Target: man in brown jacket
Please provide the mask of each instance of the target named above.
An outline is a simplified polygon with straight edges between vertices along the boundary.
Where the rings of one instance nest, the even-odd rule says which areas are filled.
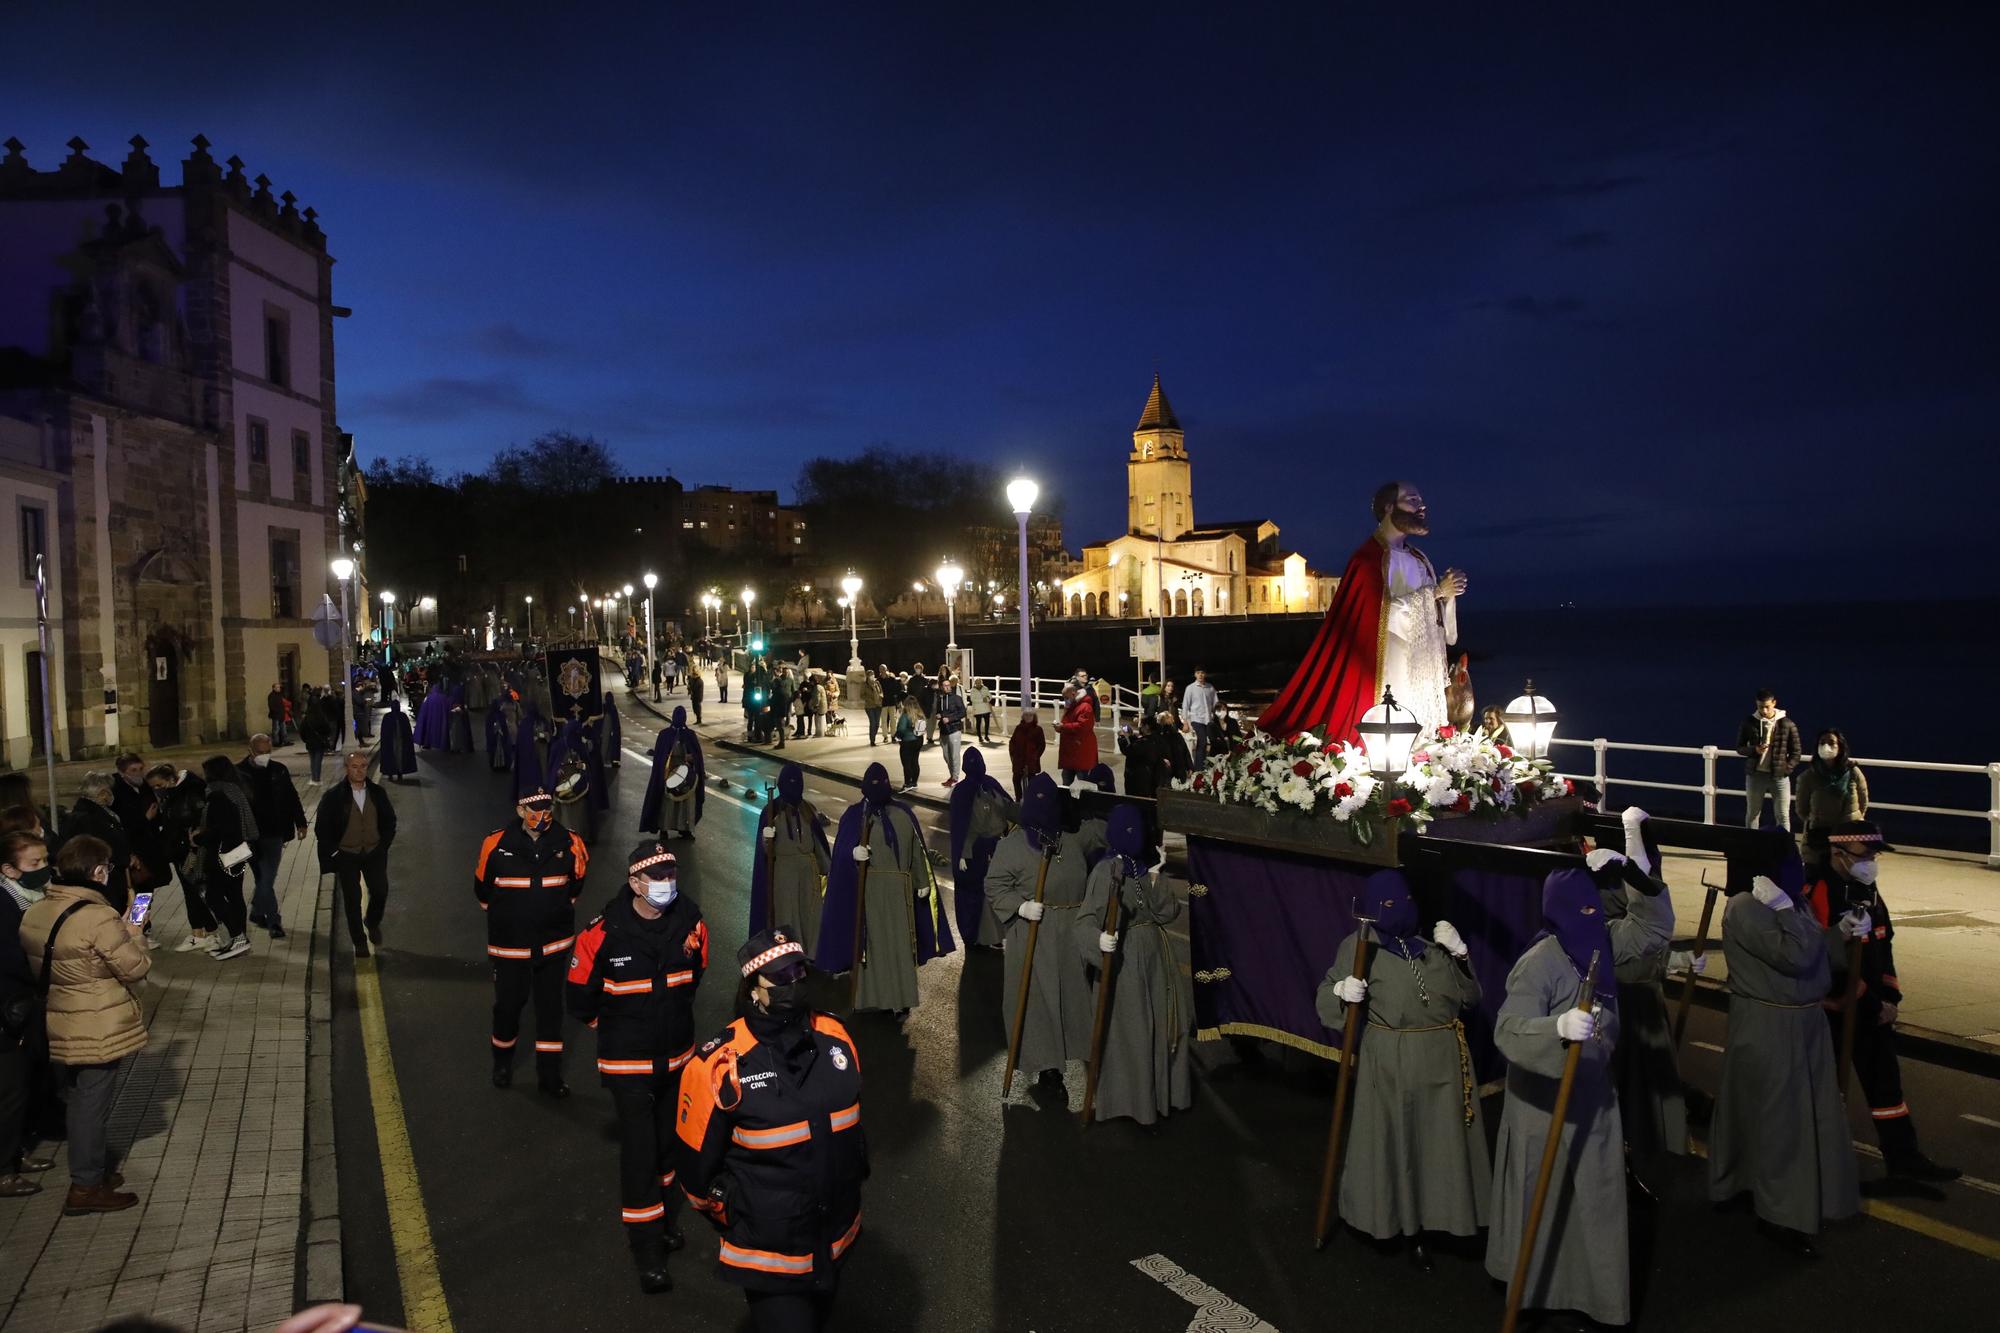
[[[121,1191],[123,1177],[108,1167],[107,1132],[119,1060],[144,1048],[147,1038],[143,1012],[132,991],[149,972],[150,958],[140,926],[127,922],[108,900],[105,889],[115,870],[112,848],[101,839],[82,834],[65,842],[56,859],[56,877],[43,900],[28,910],[21,923],[20,942],[35,976],[47,987],[46,1022],[52,1060],[64,1066],[68,1093],[67,1121],[71,1183],[64,1209],[66,1216],[123,1210],[138,1203],[136,1194]]]

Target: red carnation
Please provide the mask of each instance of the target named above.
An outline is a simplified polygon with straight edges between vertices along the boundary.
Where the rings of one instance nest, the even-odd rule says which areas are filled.
[[[1411,804],[1407,799],[1397,798],[1388,802],[1386,812],[1388,818],[1393,819],[1408,815],[1412,808]]]
[[[1517,793],[1523,797],[1532,797],[1536,790],[1536,782],[1532,779],[1527,779],[1520,782],[1517,787]]]
[[[1258,775],[1262,772],[1263,764],[1261,759],[1253,759],[1249,764],[1247,770],[1248,774],[1252,776]]]
[[[1447,740],[1452,738],[1456,734],[1455,728],[1449,725],[1439,727],[1436,734],[1439,740]]]
[[[1574,794],[1574,784],[1567,779],[1563,779],[1563,788],[1562,795],[1567,796]]]
[[[1471,810],[1472,802],[1469,792],[1460,792],[1453,807],[1456,810],[1462,812]]]
[[[1353,795],[1354,789],[1350,783],[1343,782],[1336,784],[1334,794],[1337,799],[1345,799]]]
[[[1410,757],[1413,764],[1420,764],[1430,762],[1431,757],[1428,752],[1417,752]]]
[[[1295,775],[1301,778],[1310,778],[1314,771],[1309,761],[1300,760],[1293,765],[1292,770]]]
[[[1497,751],[1500,757],[1505,758],[1510,758],[1514,757],[1514,751],[1510,746],[1503,744],[1497,746]]]

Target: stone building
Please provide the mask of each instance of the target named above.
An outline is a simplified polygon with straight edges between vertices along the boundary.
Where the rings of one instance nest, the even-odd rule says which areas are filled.
[[[790,561],[808,555],[811,549],[806,515],[800,510],[779,505],[776,491],[746,491],[720,486],[699,486],[685,492],[681,499],[681,534],[684,542],[720,551],[750,551]]]
[[[332,264],[314,213],[233,158],[218,165],[198,135],[176,185],[164,185],[141,137],[118,168],[91,159],[81,139],[53,170],[37,171],[13,138],[0,164],[0,462],[0,523],[10,526],[25,571],[32,542],[42,543],[50,563],[51,681],[60,752],[69,756],[240,736],[263,727],[269,687],[328,682],[333,670],[306,617],[332,587],[327,563],[338,549],[339,451],[334,382]],[[0,576],[0,718],[8,763],[24,764],[40,740],[23,608],[12,560]]]
[[[1339,579],[1313,570],[1302,554],[1281,545],[1278,525],[1267,519],[1198,524],[1192,496],[1192,466],[1181,426],[1156,374],[1128,455],[1128,527],[1124,535],[1083,548],[1082,568],[1061,580],[1050,608],[1057,615],[1138,617],[1225,615],[1324,611]]]

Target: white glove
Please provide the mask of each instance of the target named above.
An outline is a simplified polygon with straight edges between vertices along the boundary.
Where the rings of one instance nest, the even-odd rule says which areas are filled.
[[[1364,979],[1350,975],[1342,978],[1334,985],[1334,992],[1345,1004],[1352,1005],[1361,1003],[1365,999],[1368,982]]]
[[[1436,943],[1456,958],[1465,958],[1469,951],[1461,935],[1452,924],[1444,920],[1439,920],[1434,927],[1433,938]]]
[[[775,825],[767,825],[763,830],[761,836],[767,840],[775,838],[776,834]]]
[[[1167,858],[1163,846],[1158,853],[1157,861],[1149,868],[1149,873],[1158,873],[1165,867]]]
[[[1116,932],[1100,932],[1098,939],[1100,953],[1108,955],[1116,952],[1119,937]]]
[[[1556,1021],[1556,1030],[1559,1037],[1566,1042],[1576,1043],[1590,1040],[1596,1029],[1596,1020],[1593,1013],[1572,1007],[1559,1015]]]
[[[926,899],[930,897],[932,893],[932,887],[928,881],[918,884],[916,891],[917,895],[920,899]]]
[[[1706,952],[1698,956],[1689,951],[1670,951],[1668,962],[1669,972],[1682,972],[1691,971],[1698,975],[1705,975],[1708,959]]]
[[[1839,931],[1846,938],[1852,940],[1866,937],[1872,931],[1872,916],[1864,909],[1856,908],[1843,915],[1838,922]]]
[[[1627,807],[1621,815],[1625,836],[1625,853],[1649,878],[1655,871],[1645,850],[1641,828],[1649,816],[1639,807]]]
[[[865,846],[857,846],[852,849],[852,859],[858,863],[866,863],[870,858],[870,849]]]
[[[1044,904],[1029,900],[1022,903],[1017,909],[1017,914],[1021,919],[1031,922],[1038,922],[1044,918]]]
[[[965,858],[960,858],[957,867],[959,872],[969,872],[969,860]]]
[[[1590,871],[1596,872],[1608,865],[1623,864],[1628,860],[1624,855],[1608,847],[1599,846],[1591,851],[1586,858],[1586,865]]]
[[[1071,782],[1065,790],[1072,797],[1079,797],[1083,792],[1096,790],[1095,784],[1088,782],[1083,775],[1079,773]]]
[[[1792,909],[1795,905],[1790,896],[1769,877],[1759,876],[1754,879],[1752,893],[1755,899],[1766,906],[1779,911]]]

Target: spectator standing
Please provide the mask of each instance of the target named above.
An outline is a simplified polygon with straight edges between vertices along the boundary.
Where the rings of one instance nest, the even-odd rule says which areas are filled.
[[[162,762],[147,770],[146,779],[161,807],[164,852],[180,881],[190,933],[175,950],[179,952],[213,948],[217,942],[213,933],[216,922],[206,903],[202,858],[193,842],[206,804],[206,782],[198,775]]]
[[[129,867],[131,859],[131,845],[122,824],[112,810],[114,779],[102,771],[90,771],[80,780],[77,800],[62,825],[62,841],[79,836],[92,836],[104,842],[111,848],[113,872],[104,894],[118,912],[123,912],[130,896]]]
[[[715,670],[719,703],[725,706],[728,702],[729,672],[727,662],[718,657],[715,661]]]
[[[935,712],[936,690],[936,681],[927,675],[923,663],[913,663],[907,686],[907,697],[914,700],[926,724],[926,734],[923,743],[929,743],[930,722]]]
[[[1755,710],[1740,726],[1737,751],[1746,761],[1746,827],[1757,827],[1765,798],[1770,797],[1777,826],[1788,831],[1791,827],[1791,776],[1801,757],[1800,733],[1796,725],[1779,706],[1775,693],[1767,689],[1758,691]]]
[[[206,901],[222,935],[212,955],[218,962],[234,958],[249,951],[242,876],[253,860],[259,832],[249,796],[241,784],[238,768],[224,756],[213,756],[203,763],[203,775],[208,790],[197,843],[201,848]],[[233,859],[239,848],[247,847],[252,854],[248,860]]]
[[[1192,765],[1198,770],[1204,767],[1209,753],[1210,729],[1219,701],[1217,690],[1208,682],[1205,669],[1198,666],[1181,702],[1182,717],[1193,730],[1195,739]]]
[[[1161,709],[1171,714],[1174,728],[1178,729],[1180,721],[1181,694],[1174,679],[1169,675],[1163,682],[1160,705]]]
[[[308,698],[298,723],[299,738],[307,750],[309,766],[309,789],[320,785],[325,754],[331,749],[338,736],[338,726],[329,726],[329,720],[321,702],[323,696],[315,693]]]
[[[0,1198],[26,1197],[40,1192],[42,1186],[27,1176],[50,1169],[54,1161],[25,1152],[33,1138],[34,1109],[43,1102],[50,1075],[39,989],[19,937],[25,913],[44,898],[52,876],[43,839],[36,833],[19,830],[0,839]]]
[[[109,899],[111,881],[123,870],[105,841],[83,833],[69,839],[58,854],[55,879],[44,898],[26,911],[19,932],[20,946],[47,991],[46,1018],[51,1057],[63,1066],[68,1092],[68,1155],[71,1178],[64,1215],[119,1211],[137,1205],[137,1194],[122,1191],[123,1179],[109,1164],[107,1133],[119,1062],[145,1047],[147,1036],[142,1009],[131,992],[150,971],[150,958],[139,926],[126,921]]]
[[[696,724],[701,722],[701,706],[705,690],[705,681],[697,666],[691,663],[687,677],[687,688],[690,704]]]
[[[1098,763],[1098,747],[1095,733],[1096,713],[1089,693],[1072,684],[1064,688],[1064,714],[1055,726],[1059,733],[1058,762],[1064,784],[1068,785],[1078,777],[1087,775]]]
[[[279,685],[274,682],[267,697],[267,714],[270,724],[270,734],[275,737],[279,744],[284,743],[286,735],[287,702]]]
[[[370,956],[370,942],[381,943],[381,925],[389,892],[387,872],[388,853],[396,835],[397,815],[382,786],[368,779],[368,756],[358,749],[345,756],[345,782],[327,791],[318,804],[313,826],[321,872],[335,874],[356,958]],[[365,878],[369,898],[363,915],[361,889]]]
[[[919,780],[919,763],[927,723],[921,706],[915,695],[906,695],[898,711],[893,735],[898,745],[903,773],[903,792],[914,790]]]
[[[1047,741],[1036,710],[1030,709],[1025,711],[1010,738],[1008,750],[1012,775],[1013,791],[1016,801],[1022,800],[1028,780],[1041,772]]]
[[[1505,722],[1503,711],[1498,705],[1489,705],[1481,710],[1480,729],[1483,735],[1496,746],[1512,746],[1511,733]]]
[[[947,765],[947,778],[942,785],[948,788],[957,785],[959,774],[959,756],[967,710],[955,676],[942,677],[936,708],[935,719]]]
[[[260,734],[251,738],[248,756],[238,770],[260,833],[253,845],[254,886],[248,922],[265,928],[273,940],[286,938],[274,886],[285,844],[295,838],[303,841],[309,829],[297,790],[287,767],[272,756],[272,739]]]
[[[1866,819],[1870,799],[1865,774],[1849,756],[1846,736],[1838,729],[1825,729],[1816,738],[1815,753],[1797,779],[1797,805],[1810,860],[1817,863],[1825,860],[1828,835],[1838,824]]]
[[[772,707],[771,711],[776,739],[776,748],[784,749],[794,726],[793,712],[798,688],[790,664],[781,662],[771,683]]]
[[[974,677],[965,690],[966,709],[973,725],[975,737],[982,742],[991,743],[991,719],[993,711],[991,692],[982,678]]]
[[[166,886],[171,876],[165,849],[161,811],[155,795],[145,779],[145,762],[135,753],[126,752],[116,759],[117,780],[113,782],[112,810],[126,836],[133,858],[143,875],[144,883],[134,886],[158,890]]]
[[[860,694],[860,702],[868,721],[869,745],[876,746],[884,699],[883,681],[878,667],[877,672],[863,672]]]

